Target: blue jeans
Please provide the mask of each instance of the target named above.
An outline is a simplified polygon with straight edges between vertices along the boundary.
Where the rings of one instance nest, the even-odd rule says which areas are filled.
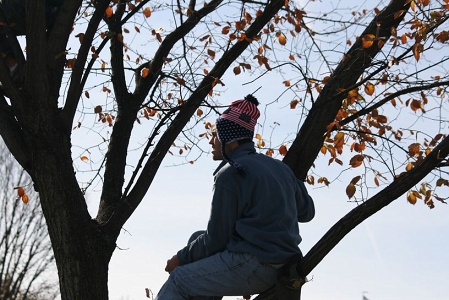
[[[270,287],[276,284],[278,275],[278,266],[262,263],[259,259],[252,255],[244,253],[237,253],[226,250],[192,263],[177,267],[170,275],[168,279],[162,287],[155,299],[156,300],[221,299],[222,296],[238,296],[258,294],[264,292]]]

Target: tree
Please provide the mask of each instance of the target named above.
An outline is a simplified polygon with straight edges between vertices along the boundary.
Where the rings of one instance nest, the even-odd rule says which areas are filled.
[[[443,112],[448,75],[441,64],[448,58],[437,49],[447,46],[447,4],[427,1],[392,0],[382,9],[354,11],[352,20],[344,21],[321,16],[308,18],[306,12],[288,1],[240,2],[213,0],[207,3],[155,3],[147,1],[79,1],[66,1],[47,39],[44,24],[44,4],[40,1],[27,1],[26,61],[14,38],[16,54],[21,56],[19,66],[24,71],[23,86],[15,86],[4,65],[0,65],[0,80],[8,97],[0,97],[0,133],[12,154],[31,177],[40,197],[52,244],[58,269],[62,299],[108,299],[108,265],[121,229],[145,196],[165,156],[175,146],[179,156],[200,149],[197,142],[208,133],[197,135],[198,126],[220,107],[218,96],[225,88],[227,76],[231,75],[256,81],[277,71],[279,76],[296,72],[296,83],[286,79],[281,94],[291,108],[301,107],[303,113],[298,121],[298,130],[288,149],[288,143],[266,145],[263,137],[258,137],[258,146],[269,155],[285,155],[284,162],[292,168],[297,176],[311,184],[331,184],[326,177],[321,176],[315,181],[317,158],[329,154],[331,166],[343,164],[342,155],[354,150],[347,173],[358,172],[348,183],[347,196],[361,204],[334,226],[300,263],[301,275],[307,275],[347,233],[361,222],[405,193],[411,203],[420,197],[432,208],[435,199],[444,202],[439,190],[448,184],[443,170],[449,150],[449,139],[443,125],[435,128],[393,127],[406,109],[412,109],[416,119],[424,118],[426,111]],[[328,50],[320,36],[331,36],[340,30],[352,36],[349,29],[365,27],[340,47],[330,38]],[[84,194],[101,185],[98,211],[93,219],[89,213]],[[97,143],[91,145],[86,138],[80,147],[74,147],[72,137],[77,130],[98,135]],[[319,21],[333,22],[336,26],[316,31],[311,27]],[[151,37],[143,49],[133,41],[143,36]],[[335,63],[330,60],[329,49],[343,53]],[[426,53],[442,58],[423,63]],[[427,120],[445,121],[445,114],[437,114]],[[140,134],[136,124],[146,122],[145,134]],[[365,197],[374,188],[381,190],[372,197]],[[94,115],[99,123],[86,126]],[[165,22],[151,22],[156,14]],[[321,62],[320,68],[312,68],[312,62]],[[427,135],[418,141],[417,131]],[[80,41],[78,45],[71,43],[74,37]],[[422,182],[421,189],[413,188]]]
[[[3,142],[0,142],[0,185],[2,186],[0,200],[1,212],[0,235],[0,299],[22,299],[55,299],[58,294],[57,278],[51,278],[51,272],[55,265],[50,240],[48,236],[45,220],[41,211],[38,199],[33,191],[26,185],[31,183],[29,178],[23,170],[14,160],[7,150]],[[25,193],[25,189],[29,190],[29,193]]]

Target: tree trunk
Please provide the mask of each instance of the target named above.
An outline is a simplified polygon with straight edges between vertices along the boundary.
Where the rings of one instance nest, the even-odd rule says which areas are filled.
[[[101,225],[91,218],[88,212],[84,197],[78,185],[72,165],[72,159],[69,152],[63,152],[71,148],[67,144],[68,140],[54,132],[43,137],[37,137],[32,140],[35,146],[32,154],[34,158],[32,173],[35,185],[40,195],[43,211],[46,219],[58,269],[62,299],[75,300],[101,300],[108,299],[108,265],[115,247],[116,236],[111,237],[101,229]]]

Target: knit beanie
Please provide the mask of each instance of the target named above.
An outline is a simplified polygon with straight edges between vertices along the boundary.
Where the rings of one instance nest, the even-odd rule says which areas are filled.
[[[235,141],[247,139],[252,139],[254,135],[255,126],[260,113],[257,107],[259,103],[255,97],[251,95],[247,95],[243,100],[237,100],[231,103],[229,107],[220,115],[216,122],[216,127],[218,138],[221,143],[221,151],[224,159],[237,170],[239,174],[244,175],[244,167],[230,159],[225,150],[225,145]]]

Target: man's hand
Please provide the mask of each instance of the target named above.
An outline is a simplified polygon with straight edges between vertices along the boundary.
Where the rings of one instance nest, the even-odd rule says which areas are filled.
[[[180,265],[179,259],[178,259],[177,255],[174,255],[172,258],[167,261],[167,266],[166,264],[165,270],[166,272],[171,273],[174,269]]]

